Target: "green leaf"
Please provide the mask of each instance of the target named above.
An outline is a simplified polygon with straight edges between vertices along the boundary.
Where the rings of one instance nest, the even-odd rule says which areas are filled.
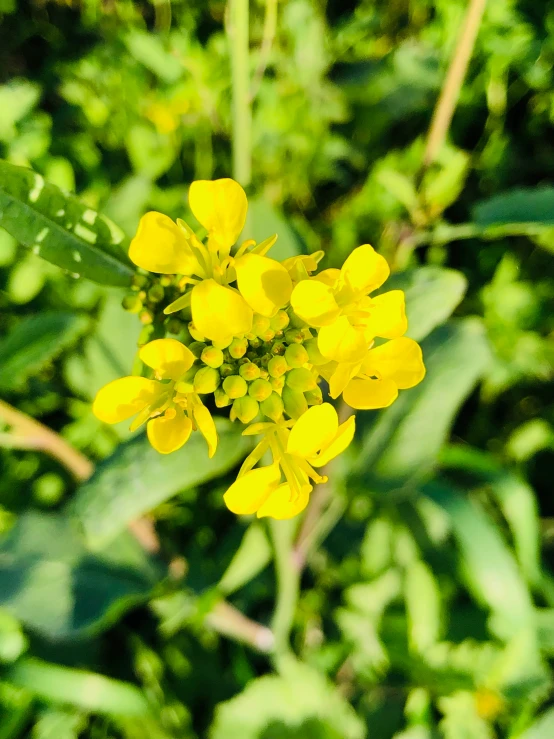
[[[16,133],[15,124],[30,112],[40,98],[40,86],[25,79],[12,79],[8,84],[0,86],[0,140],[9,141],[16,137]]]
[[[271,561],[272,550],[264,529],[260,523],[252,523],[246,531],[239,547],[217,586],[223,594],[228,595],[238,590],[259,574]]]
[[[537,719],[524,733],[520,735],[519,739],[551,739],[554,734],[554,708],[550,708]]]
[[[209,739],[306,739],[362,739],[366,734],[365,728],[353,709],[330,683],[319,673],[305,664],[286,659],[280,666],[280,675],[265,676],[251,681],[241,694],[217,706],[214,721],[209,733]]]
[[[554,187],[550,186],[532,188],[519,188],[511,190],[476,204],[472,210],[473,221],[482,226],[487,226],[511,223],[538,223],[548,225],[554,225]]]
[[[439,725],[444,739],[495,739],[495,734],[491,726],[478,714],[474,693],[459,691],[449,696],[441,697],[438,702],[439,708],[445,715]]]
[[[441,625],[441,600],[439,587],[431,569],[423,561],[414,561],[406,568],[405,585],[405,595],[409,643],[412,650],[423,653],[432,645],[438,641]]]
[[[56,186],[45,182],[44,178],[31,170],[0,161],[0,225],[20,242],[31,249],[36,254],[71,273],[105,285],[128,286],[135,271],[126,254],[123,232],[104,216],[98,214],[73,196],[64,193]]]
[[[356,468],[364,477],[364,485],[373,484],[378,489],[385,490],[403,485],[429,472],[436,462],[441,447],[448,435],[451,425],[460,405],[471,391],[487,366],[490,355],[482,323],[476,319],[465,319],[446,324],[436,329],[422,344],[423,355],[427,370],[426,377],[417,387],[403,391],[391,407],[383,411],[367,434]]]
[[[222,418],[218,425],[220,438],[217,452],[213,459],[208,458],[206,444],[200,433],[195,433],[182,449],[170,455],[161,455],[152,448],[144,435],[137,436],[120,446],[113,455],[98,466],[92,477],[77,489],[73,503],[75,513],[83,525],[88,542],[95,549],[102,547],[115,536],[126,528],[129,522],[149,511],[179,492],[217,477],[231,469],[246,453],[250,446],[249,438],[241,436],[241,429]]]
[[[302,253],[301,243],[293,230],[282,214],[273,206],[261,197],[249,199],[247,218],[245,226],[241,235],[240,240],[254,239],[258,244],[274,234],[278,234],[278,240],[268,253],[271,257],[280,261]]]
[[[118,617],[124,610],[144,600],[163,575],[162,567],[147,556],[133,537],[126,533],[111,543],[109,550],[95,556],[88,552],[75,523],[61,514],[43,514],[28,512],[20,517],[12,530],[0,543],[0,605],[19,619],[28,627],[52,639],[65,639],[95,632]]]
[[[386,283],[385,288],[382,292],[394,289],[400,289],[405,292],[406,302],[406,309],[409,327],[406,335],[417,341],[424,339],[433,329],[447,320],[461,301],[467,289],[467,281],[463,274],[455,270],[434,266],[423,267],[392,275]]]
[[[147,716],[150,712],[148,703],[138,688],[131,684],[109,678],[96,673],[60,666],[32,658],[24,658],[17,663],[5,674],[5,679],[12,684],[27,689],[42,699],[50,702],[76,706],[87,711],[118,716]]]
[[[85,718],[79,713],[47,709],[42,714],[33,728],[32,735],[32,739],[78,739],[80,732],[84,729],[87,722]]]
[[[37,372],[66,348],[75,342],[76,338],[84,332],[89,324],[88,318],[74,314],[61,312],[42,312],[25,318],[15,325],[11,332],[0,342],[0,388],[10,390],[21,386],[27,378]]]
[[[453,531],[461,551],[465,577],[476,599],[492,611],[491,629],[504,640],[533,625],[534,614],[530,595],[510,549],[495,525],[478,504],[447,483],[438,480],[424,485],[422,491],[448,513]]]
[[[186,72],[183,62],[164,47],[162,37],[145,31],[134,29],[126,34],[123,40],[128,50],[133,57],[165,82],[174,83]]]

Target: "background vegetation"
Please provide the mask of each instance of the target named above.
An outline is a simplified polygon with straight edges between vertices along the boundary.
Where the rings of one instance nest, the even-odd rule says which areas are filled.
[[[553,360],[554,143],[553,118],[554,6],[545,0],[493,0],[485,11],[447,140],[425,168],[428,125],[464,20],[466,0],[268,0],[250,3],[250,60],[240,45],[240,0],[234,0],[226,34],[223,0],[0,0],[0,158],[0,264],[0,616],[0,739],[224,739],[492,739],[550,739],[554,734],[551,659],[554,655],[553,500],[554,427]],[[91,415],[91,400],[100,385],[131,370],[141,322],[121,308],[128,271],[115,226],[97,221],[99,261],[74,234],[41,245],[40,207],[60,220],[82,207],[54,189],[39,199],[36,179],[9,165],[25,166],[99,210],[132,236],[141,213],[154,208],[175,217],[187,215],[186,193],[192,179],[231,176],[248,181],[251,154],[249,235],[261,238],[279,231],[278,256],[324,248],[327,266],[337,266],[354,247],[370,241],[389,259],[395,271],[391,282],[406,289],[411,336],[423,342],[427,379],[382,413],[359,413],[357,441],[334,467],[330,485],[319,491],[299,528],[239,520],[224,508],[221,495],[248,448],[237,427],[221,424],[222,446],[212,463],[196,440],[167,459],[150,450],[142,436],[104,426]]]

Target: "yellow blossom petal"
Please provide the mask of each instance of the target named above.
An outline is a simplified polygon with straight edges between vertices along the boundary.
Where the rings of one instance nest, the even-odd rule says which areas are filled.
[[[273,317],[279,309],[288,303],[292,292],[292,282],[288,272],[280,263],[270,258],[256,254],[247,254],[234,261],[237,278],[238,288],[248,304],[254,311],[266,317]]]
[[[386,260],[373,249],[374,248],[367,244],[354,249],[344,263],[340,274],[352,292],[356,295],[365,295],[381,286],[386,280],[390,274],[390,270]]]
[[[166,215],[153,211],[146,214],[141,218],[137,232],[130,245],[129,256],[133,263],[151,272],[166,274],[192,274],[197,266],[197,262],[188,244],[185,233]]]
[[[254,514],[262,505],[271,493],[279,484],[281,476],[280,468],[276,463],[268,466],[252,470],[240,477],[234,482],[223,496],[226,505],[231,512],[242,515]]]
[[[312,489],[311,485],[303,485],[299,495],[295,496],[291,496],[291,490],[288,483],[284,483],[274,490],[260,507],[257,512],[257,518],[270,517],[279,520],[289,519],[295,516],[306,508],[309,500],[309,495]]]
[[[356,409],[369,410],[377,409],[387,407],[392,404],[398,395],[397,385],[390,379],[381,380],[355,378],[348,384],[343,393],[343,399],[349,406]]]
[[[192,421],[179,409],[174,417],[160,416],[149,421],[147,425],[147,432],[148,438],[152,446],[159,452],[163,454],[168,454],[175,451],[183,446],[189,439],[192,429]]]
[[[405,301],[404,292],[400,290],[393,290],[371,299],[369,305],[369,317],[364,323],[364,328],[366,339],[370,340],[376,336],[384,338],[393,339],[403,336],[408,327],[405,309]]]
[[[199,430],[206,440],[208,447],[208,454],[210,458],[214,456],[217,448],[218,436],[214,421],[210,412],[200,401],[193,403],[193,414],[194,420]]]
[[[191,301],[192,315],[195,327],[202,335],[214,342],[222,342],[231,337],[249,332],[252,326],[253,312],[244,299],[237,291],[219,284],[212,279],[202,281],[193,288]]]
[[[291,296],[291,304],[296,314],[303,320],[311,326],[318,327],[329,325],[339,316],[340,310],[335,300],[332,289],[327,285],[315,279],[308,279],[300,281],[295,287]]]
[[[361,367],[361,362],[355,363],[339,363],[331,376],[329,382],[329,393],[332,398],[337,398],[343,391],[346,386],[358,373]]]
[[[308,460],[309,464],[315,467],[321,467],[325,465],[344,451],[350,444],[354,436],[355,430],[355,416],[351,415],[344,423],[339,426],[337,433],[333,441],[318,455]]]
[[[114,424],[131,417],[154,402],[160,393],[164,391],[164,386],[156,381],[141,377],[133,377],[129,376],[114,380],[99,390],[93,404],[93,411],[96,417],[106,423]]]
[[[335,287],[341,275],[341,270],[334,268],[329,268],[322,271],[318,274],[314,275],[313,279],[322,282],[331,288]]]
[[[147,365],[156,371],[156,374],[159,379],[169,379],[177,381],[181,378],[194,363],[195,358],[190,349],[179,341],[169,338],[153,340],[142,347],[139,352],[139,358]]]
[[[230,248],[237,240],[244,226],[248,206],[246,195],[242,187],[232,179],[225,178],[213,181],[201,180],[192,183],[189,190],[189,205],[195,217],[207,230],[210,236],[223,248]]]
[[[345,316],[341,316],[330,325],[322,327],[319,332],[318,339],[318,347],[322,355],[338,362],[358,362],[362,360],[366,353],[368,345],[362,330],[353,328],[349,321]]]
[[[313,406],[300,416],[291,430],[287,444],[287,453],[305,458],[313,456],[332,442],[338,430],[338,419],[337,412],[331,404],[324,403],[318,406]]]
[[[425,370],[420,346],[413,340],[406,337],[402,337],[390,341],[376,348],[369,351],[362,365],[363,372],[368,375],[376,375],[384,379],[391,379],[399,389],[411,388],[419,383],[425,375]]]

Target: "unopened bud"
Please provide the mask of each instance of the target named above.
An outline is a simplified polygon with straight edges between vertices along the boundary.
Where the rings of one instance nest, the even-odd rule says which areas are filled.
[[[147,311],[142,311],[139,316],[140,320],[143,325],[148,325],[152,323],[153,321],[153,317],[151,313]]]
[[[321,353],[318,347],[317,338],[312,338],[304,343],[304,347],[308,354],[308,360],[311,364],[315,366],[319,366],[327,363],[329,360],[324,357]]]
[[[282,376],[288,369],[288,365],[285,358],[281,356],[274,356],[269,362],[267,368],[270,376],[276,378]]]
[[[279,310],[275,316],[270,320],[270,324],[271,328],[275,331],[282,331],[288,326],[290,321],[289,317],[285,311]]]
[[[248,388],[246,381],[240,375],[232,375],[225,378],[222,386],[225,393],[232,399],[240,398],[247,394]]]
[[[165,275],[161,275],[159,279],[159,282],[162,287],[169,287],[172,283],[172,278],[169,276]]]
[[[190,321],[188,325],[188,329],[191,335],[195,341],[203,342],[204,341],[204,337],[195,327],[192,321]]]
[[[275,336],[275,332],[273,329],[269,328],[266,331],[261,334],[260,333],[260,338],[265,342],[271,342],[272,340]]]
[[[323,400],[323,397],[321,389],[319,386],[317,386],[311,390],[305,392],[304,395],[309,406],[318,405],[322,404]]]
[[[261,402],[260,406],[263,414],[276,422],[280,419],[283,413],[284,407],[282,399],[275,391],[270,396]]]
[[[272,344],[271,350],[272,354],[277,355],[284,355],[284,354],[286,350],[286,344],[282,341],[277,341]]]
[[[131,289],[135,291],[139,291],[148,284],[148,278],[144,275],[137,274],[133,276],[132,281]]]
[[[255,336],[260,336],[267,331],[270,327],[270,319],[264,316],[257,314],[255,314],[253,318],[252,327],[251,333]]]
[[[219,367],[220,376],[224,378],[234,374],[235,370],[235,368],[232,364],[228,363],[224,363]]]
[[[223,350],[229,347],[232,342],[232,336],[231,338],[225,339],[219,342],[215,341],[212,342],[215,348]]]
[[[311,390],[317,386],[316,379],[312,372],[306,368],[294,368],[287,373],[286,378],[286,383],[291,389],[300,391],[301,392],[305,392]]]
[[[181,321],[177,318],[172,317],[167,320],[165,325],[168,333],[176,335],[176,334],[180,334],[184,327]]]
[[[255,364],[249,361],[239,366],[239,374],[247,381],[252,381],[258,379],[260,375],[260,368]]]
[[[190,351],[192,352],[195,357],[199,359],[201,357],[202,353],[206,347],[205,343],[197,341],[193,341],[189,346]]]
[[[258,337],[254,337],[248,341],[251,349],[258,349],[262,344],[262,340]]]
[[[287,347],[284,357],[291,368],[297,368],[302,367],[308,360],[308,353],[302,344],[292,344]]]
[[[277,392],[281,392],[285,385],[285,376],[280,376],[282,377],[274,378],[273,377],[269,378],[269,381],[272,386],[273,390]]]
[[[286,412],[291,418],[296,419],[308,410],[308,405],[303,393],[285,386],[282,392],[282,399],[284,404],[284,408]]]
[[[215,404],[217,408],[223,408],[229,406],[232,402],[228,395],[220,388],[217,388],[214,393],[215,400]]]
[[[207,366],[212,368],[216,368],[220,367],[223,363],[224,358],[222,350],[212,346],[208,346],[201,352],[201,359]]]
[[[272,391],[272,387],[270,383],[266,380],[261,378],[252,382],[249,387],[248,391],[250,396],[259,401],[263,401],[271,395]]]
[[[239,359],[245,355],[248,349],[248,341],[244,338],[234,338],[229,346],[228,350],[231,357],[235,359]]]
[[[292,344],[296,343],[301,344],[304,340],[304,336],[303,332],[299,329],[295,328],[290,328],[285,333],[285,339],[288,344]]]
[[[143,306],[142,302],[137,295],[128,295],[123,298],[122,303],[122,307],[127,311],[133,313],[138,313],[142,310]]]
[[[209,367],[203,367],[196,372],[194,379],[194,388],[197,393],[204,394],[213,393],[220,383],[220,375],[216,369]]]
[[[251,422],[258,414],[259,410],[259,403],[253,398],[248,395],[234,400],[230,415],[231,420],[239,419],[242,423],[247,424]]]
[[[159,284],[155,284],[149,289],[147,294],[150,301],[154,303],[160,302],[164,297],[165,293],[163,287]]]

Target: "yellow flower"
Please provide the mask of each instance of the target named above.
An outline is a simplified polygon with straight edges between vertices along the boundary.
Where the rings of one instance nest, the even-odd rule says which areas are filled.
[[[317,483],[325,482],[327,478],[318,474],[314,469],[325,465],[348,447],[352,440],[355,429],[354,415],[339,426],[337,412],[329,403],[309,408],[296,422],[258,423],[248,427],[244,433],[248,435],[261,433],[264,437],[245,461],[237,479],[224,495],[225,504],[233,512],[239,514],[255,514],[259,517],[267,516],[278,519],[292,518],[306,507],[313,487],[310,481]],[[271,465],[253,469],[267,451],[271,452],[274,461]]]
[[[139,377],[123,377],[112,382],[100,389],[93,403],[93,412],[102,421],[112,424],[137,416],[130,429],[134,430],[147,421],[147,435],[153,447],[161,453],[166,454],[177,450],[187,442],[193,429],[199,429],[207,441],[210,458],[214,455],[217,445],[217,433],[213,419],[185,377],[194,364],[195,358],[191,351],[179,341],[172,339],[158,339],[145,345],[139,352],[140,359],[154,370],[156,380]]]
[[[362,360],[374,337],[395,338],[402,336],[407,328],[403,291],[394,290],[374,298],[369,298],[368,294],[382,285],[389,275],[390,271],[386,260],[369,245],[363,245],[354,250],[345,262],[341,270],[326,270],[312,278],[303,280],[296,285],[291,296],[291,304],[296,314],[310,326],[318,329],[318,348],[322,355],[328,359],[340,362],[354,363]]]

